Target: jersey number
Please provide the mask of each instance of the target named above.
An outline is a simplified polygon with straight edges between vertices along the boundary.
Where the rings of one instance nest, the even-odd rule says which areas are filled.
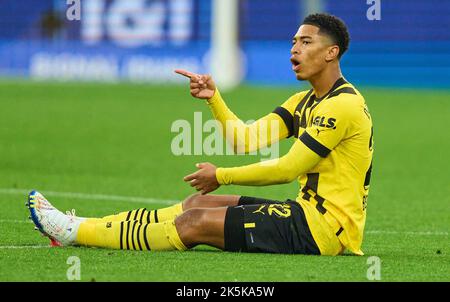
[[[270,204],[268,208],[268,214],[270,215],[274,214],[278,217],[286,218],[291,216],[291,212],[290,205],[283,204]]]

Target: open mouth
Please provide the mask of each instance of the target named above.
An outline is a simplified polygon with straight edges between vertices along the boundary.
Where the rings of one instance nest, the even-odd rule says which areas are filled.
[[[292,57],[291,58],[290,60],[292,64],[292,70],[296,72],[298,72],[300,69],[300,63],[296,58]]]

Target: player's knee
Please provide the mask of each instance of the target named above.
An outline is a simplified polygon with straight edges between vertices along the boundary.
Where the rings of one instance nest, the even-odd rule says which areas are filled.
[[[206,217],[206,210],[197,208],[193,208],[187,210],[175,219],[175,224],[179,235],[181,239],[185,245],[190,246],[197,244],[198,238],[200,238],[202,234],[203,229],[203,225],[205,221]]]
[[[206,213],[205,214],[205,209],[196,208],[192,208],[187,210],[177,217],[175,221],[176,225],[181,228],[193,231],[194,230],[200,229],[204,221]]]
[[[207,196],[205,195],[201,195],[200,193],[196,193],[191,195],[183,201],[182,207],[184,211],[195,208],[202,207],[202,203],[204,203]]]

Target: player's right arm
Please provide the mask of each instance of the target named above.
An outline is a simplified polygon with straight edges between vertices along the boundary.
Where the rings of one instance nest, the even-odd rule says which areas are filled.
[[[248,153],[270,145],[278,141],[291,135],[292,113],[282,107],[278,107],[275,111],[259,119],[251,124],[246,124],[233,113],[227,106],[210,75],[199,75],[183,70],[175,70],[175,72],[182,75],[190,78],[190,91],[192,96],[201,99],[205,99],[210,107],[214,117],[220,122],[225,137],[235,153]]]

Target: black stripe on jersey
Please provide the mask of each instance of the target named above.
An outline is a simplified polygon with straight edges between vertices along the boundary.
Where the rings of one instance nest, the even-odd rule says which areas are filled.
[[[120,222],[120,249],[123,249],[123,226],[124,222]]]
[[[320,100],[318,101],[311,107],[310,112],[312,112],[317,105],[322,101]],[[310,126],[312,122],[312,118],[310,121]]]
[[[312,137],[305,131],[299,138],[305,145],[317,154],[322,157],[325,158],[332,151],[320,143]]]
[[[333,86],[328,93],[330,93],[332,91],[345,84],[348,84],[348,82],[342,77],[340,78],[335,82]]]
[[[324,198],[316,194],[317,195],[313,198],[317,201],[316,209],[322,214],[325,214],[327,210],[324,208],[323,204],[325,200]]]
[[[134,233],[137,222],[138,221],[134,220],[132,229],[131,234],[131,240],[133,248],[133,250],[136,250],[135,242],[134,237]]]
[[[300,120],[299,116],[294,113],[298,112],[300,114],[306,102],[309,98],[313,91],[313,89],[311,89],[303,98],[299,103],[294,111],[293,122],[293,129],[295,138],[297,138],[299,133],[299,128]]]
[[[327,210],[324,208],[323,204],[325,200],[324,198],[317,194],[318,193],[318,189],[319,173],[307,173],[307,180],[305,185],[302,190],[303,194],[304,192],[303,199],[310,201],[311,196],[308,192],[309,189],[315,193],[315,197],[314,198],[317,202],[316,208],[321,214],[325,214]]]
[[[336,232],[336,236],[339,236],[342,232],[344,230],[341,226],[340,229]]]
[[[145,245],[147,250],[149,251],[151,250],[147,239],[147,228],[149,224],[146,224],[143,230],[143,236]]]
[[[307,178],[306,187],[307,187],[313,191],[315,193],[317,193],[318,188],[319,174],[320,173],[307,173]]]
[[[288,136],[289,137],[293,135],[293,117],[289,111],[283,107],[279,106],[280,107],[274,108],[276,109],[272,112],[280,116],[284,122],[287,128],[289,133]]]
[[[160,222],[158,220],[157,212],[157,209],[155,209],[154,212],[154,222],[156,223]]]
[[[142,221],[145,211],[146,213],[146,208],[142,209],[141,215],[139,219],[139,220],[142,225]]]
[[[306,112],[314,103],[314,102],[316,99],[315,95],[312,95],[309,99],[304,109],[303,110],[302,116],[300,122],[300,127],[305,128],[307,127],[307,123]]]
[[[308,192],[308,187],[306,186],[302,188],[303,195],[303,199],[309,201],[310,201],[311,196]]]
[[[338,96],[338,95],[343,93],[352,94],[356,95],[357,94],[355,90],[351,87],[346,87],[339,89],[331,93],[328,97],[328,99],[333,97]]]
[[[343,79],[345,78],[341,77],[335,82],[331,88],[325,95],[318,99],[321,100],[322,100],[328,97],[332,94],[330,93],[334,93],[334,89],[335,90],[339,87],[345,84],[348,84],[348,82]]]
[[[316,103],[311,107],[310,112],[323,100],[326,99],[336,96],[342,93],[347,93],[356,94],[355,90],[353,88],[349,87],[345,87],[335,91],[337,88],[345,84],[349,84],[343,78],[339,78],[334,84],[330,90],[322,97],[318,99],[316,99]]]
[[[370,166],[366,173],[365,177],[364,186],[366,187],[370,185],[371,174],[372,170],[372,162],[371,162]]]
[[[143,251],[142,250],[142,248],[140,240],[140,231],[142,224],[139,224],[138,228],[136,232],[137,244],[138,242],[139,250]]]
[[[311,196],[308,192],[308,189],[314,191],[312,192],[317,193],[319,176],[319,173],[307,173],[307,181],[305,185],[302,189],[303,194],[304,192],[303,199],[310,201]]]
[[[332,97],[331,96],[333,93],[334,95],[336,91],[335,90],[339,87],[345,84],[348,84],[348,82],[344,80],[345,79],[341,77],[335,82],[331,88],[325,95],[320,98],[317,99],[318,103],[326,98]],[[340,90],[336,90],[339,91],[342,89],[338,89]]]
[[[305,188],[304,186],[302,190],[303,194],[303,199],[309,201],[310,201],[311,196],[308,192],[308,189],[305,185]]]

